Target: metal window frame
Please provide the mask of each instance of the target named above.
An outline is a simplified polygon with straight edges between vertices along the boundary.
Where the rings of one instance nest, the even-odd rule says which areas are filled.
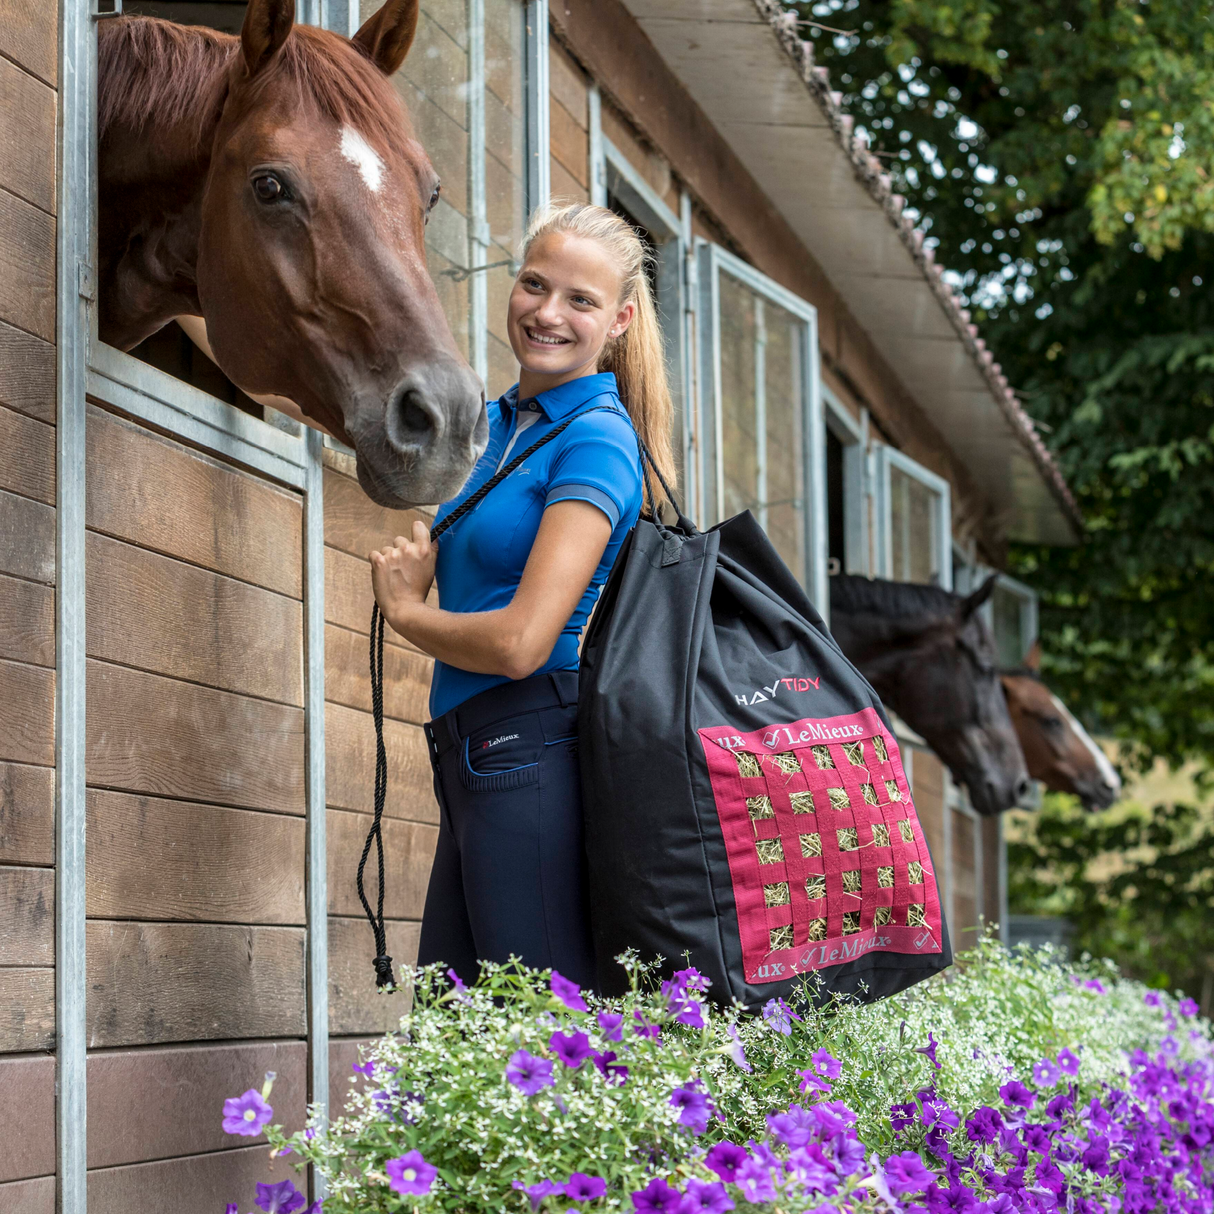
[[[526,209],[529,216],[549,203],[550,196],[549,53],[549,17],[548,0],[524,0],[525,35],[524,46],[527,146]]]
[[[823,382],[821,391],[826,428],[844,445],[844,568],[843,573],[867,576],[869,571],[869,496],[865,482],[868,424],[867,409],[862,409],[860,419],[856,419],[829,386]]]
[[[892,531],[892,507],[890,481],[890,471],[895,468],[919,482],[937,495],[933,541],[934,561],[939,571],[939,586],[950,591],[953,584],[951,518],[951,488],[950,483],[889,444],[876,444],[874,451],[874,475],[876,562],[878,575],[894,581]]]
[[[996,587],[1010,594],[1020,602],[1020,635],[1022,656],[1026,655],[1039,634],[1039,595],[1032,587],[1004,573],[997,574]],[[991,608],[991,621],[993,629],[993,602]]]
[[[701,433],[712,436],[712,450],[701,449],[697,454],[697,474],[705,491],[712,479],[713,505],[703,518],[718,514],[724,496],[723,420],[720,305],[720,275],[725,274],[741,282],[760,297],[784,309],[802,322],[803,461],[806,591],[825,620],[829,621],[829,583],[827,571],[827,529],[826,510],[824,421],[819,363],[817,308],[720,246],[702,239],[696,239],[696,256],[699,281],[699,396]]]

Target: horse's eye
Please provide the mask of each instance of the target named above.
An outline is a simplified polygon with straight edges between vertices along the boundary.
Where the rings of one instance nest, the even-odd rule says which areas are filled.
[[[427,212],[432,211],[439,199],[441,191],[441,184],[435,184],[427,206]]]
[[[272,204],[283,200],[286,196],[286,189],[282,182],[275,174],[263,173],[254,178],[252,184],[254,192],[259,201],[265,204]]]

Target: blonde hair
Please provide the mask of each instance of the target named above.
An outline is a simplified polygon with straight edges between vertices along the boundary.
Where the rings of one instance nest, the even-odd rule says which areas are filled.
[[[666,370],[664,342],[647,274],[651,257],[632,225],[609,209],[581,203],[548,205],[531,218],[522,246],[522,260],[536,240],[552,234],[570,234],[599,242],[609,251],[621,274],[620,304],[634,302],[636,314],[622,335],[608,339],[599,358],[598,370],[615,373],[620,398],[662,479],[674,490],[677,478],[672,436],[674,411]],[[658,484],[653,486],[656,495],[664,497]]]

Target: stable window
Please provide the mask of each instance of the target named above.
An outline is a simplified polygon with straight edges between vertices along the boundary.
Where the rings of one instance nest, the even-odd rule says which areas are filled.
[[[952,589],[952,565],[950,491],[948,482],[888,445],[881,444],[875,450],[875,472],[877,573],[881,576],[896,581],[938,585],[946,589]]]
[[[698,243],[701,332],[701,472],[705,522],[712,523],[750,509],[820,610],[827,610],[826,555],[827,534],[821,398],[819,392],[816,309],[717,245]]]
[[[827,516],[827,546],[828,572],[832,575],[841,573],[867,575],[869,566],[867,504],[864,473],[867,432],[867,410],[862,410],[858,420],[827,386],[821,388],[824,405],[825,431],[825,473]]]
[[[1008,576],[1000,574],[990,599],[990,621],[1001,668],[1014,669],[1021,667],[1038,634],[1038,603],[1036,593],[1029,587]]]

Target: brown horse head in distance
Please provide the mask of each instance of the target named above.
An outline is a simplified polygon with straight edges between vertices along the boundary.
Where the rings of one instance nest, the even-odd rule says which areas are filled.
[[[960,783],[967,787],[976,812],[993,816],[1022,802],[1031,789],[1023,755],[1010,718],[998,672],[993,638],[978,609],[993,591],[994,578],[965,598],[934,586],[916,585],[849,576],[831,577],[831,631],[840,646],[885,703],[928,743]]]
[[[381,505],[396,506],[443,501],[457,492],[483,450],[487,435],[482,386],[457,349],[424,262],[424,226],[438,198],[439,182],[389,79],[406,57],[416,29],[419,0],[388,0],[352,39],[294,23],[294,0],[250,0],[240,38],[149,18],[122,18],[101,24],[99,98],[99,337],[127,350],[178,316],[203,316],[217,362],[245,391],[289,396],[313,420],[355,448],[362,487]]]
[[[1001,678],[1012,721],[1024,752],[1029,773],[1052,791],[1069,793],[1078,796],[1087,809],[1104,809],[1112,805],[1121,794],[1121,780],[1109,759],[1058,697],[1040,679],[1040,648],[1035,643],[1022,668],[1002,673]]]

